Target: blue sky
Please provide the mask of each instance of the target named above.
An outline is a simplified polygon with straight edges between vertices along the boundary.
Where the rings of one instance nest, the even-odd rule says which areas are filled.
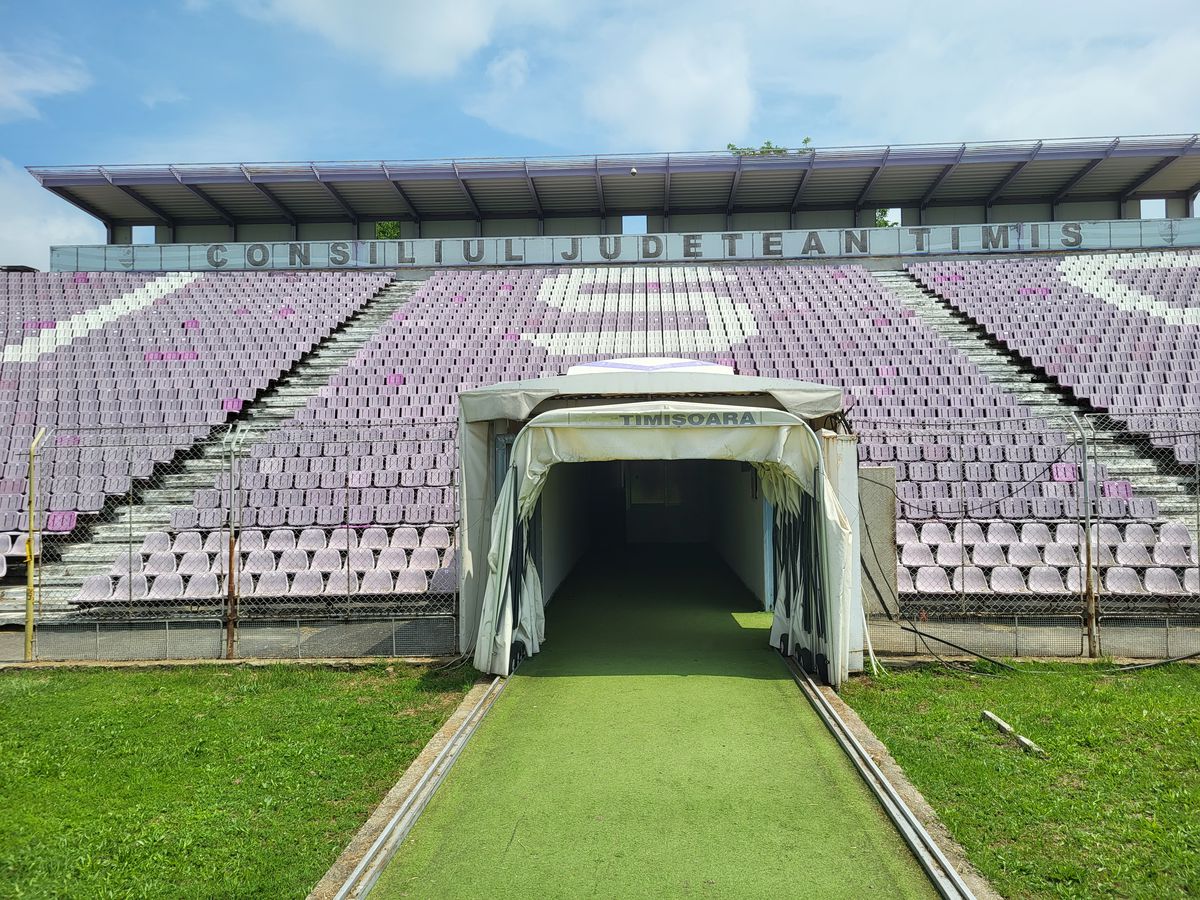
[[[1191,132],[1200,120],[1200,3],[1190,0],[1139,3],[942,0],[838,3],[730,2],[556,2],[552,0],[390,0],[181,0],[89,2],[0,0],[0,247],[7,247],[4,261],[44,265],[47,244],[97,240],[100,230],[86,217],[39,189],[22,168],[31,164],[408,158],[711,149],[730,141],[793,144],[810,135],[818,145]]]

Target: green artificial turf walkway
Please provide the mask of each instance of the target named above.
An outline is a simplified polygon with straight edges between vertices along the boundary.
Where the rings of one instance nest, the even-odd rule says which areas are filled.
[[[752,598],[712,554],[655,548],[581,565],[548,609],[547,640],[541,653],[521,666],[382,877],[373,897],[563,897],[722,896],[893,897],[934,896],[921,870],[768,645],[769,614],[752,611]]]

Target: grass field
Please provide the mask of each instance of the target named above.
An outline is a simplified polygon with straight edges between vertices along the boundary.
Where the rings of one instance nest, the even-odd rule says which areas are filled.
[[[337,670],[323,667],[278,665],[266,667],[199,667],[148,669],[11,671],[0,674],[0,897],[271,897],[303,897],[316,883],[369,813],[456,705],[476,674],[467,667],[446,673],[382,666]]]
[[[902,898],[935,896],[917,864],[768,644],[770,615],[751,611],[752,599],[724,566],[702,557],[679,560],[661,547],[653,555],[597,561],[565,583],[548,610],[547,641],[540,654],[523,663],[379,882],[372,896],[429,898],[726,897]]]
[[[965,676],[931,668],[903,671],[883,678],[857,680],[843,695],[886,745],[981,870],[1007,897],[1160,897],[1192,895],[1200,889],[1200,667],[1178,665],[1112,676],[1107,665],[1023,665],[1021,675]],[[990,709],[1048,752],[1047,760],[1029,755],[978,718],[982,709]]]

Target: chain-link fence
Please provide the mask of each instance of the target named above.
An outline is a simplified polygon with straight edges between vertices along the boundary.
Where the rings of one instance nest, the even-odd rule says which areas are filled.
[[[32,598],[40,658],[183,658],[215,656],[427,655],[454,652],[457,608],[457,454],[454,422],[430,419],[381,422],[365,427],[284,420],[195,428],[98,428],[44,433],[34,449],[9,450],[0,487],[0,533],[9,538],[0,607],[0,658],[21,658],[25,601]],[[887,500],[881,510],[862,512],[864,592],[877,653],[980,653],[1014,656],[1180,656],[1200,649],[1200,596],[1196,544],[1200,512],[1200,410],[1152,413],[1029,417],[938,423],[856,421],[863,467],[887,474],[870,489]],[[25,534],[33,530],[33,565],[24,563]]]
[[[15,489],[0,496],[17,497],[26,510],[5,508],[13,534],[32,533],[35,553],[30,565],[17,564],[5,575],[3,615],[11,629],[31,599],[37,626],[36,655],[42,658],[162,658],[202,656],[437,655],[454,651],[457,590],[455,428],[445,420],[407,420],[354,428],[290,421],[196,429],[88,429],[43,434],[27,457],[5,470]]]
[[[1196,534],[1200,518],[1200,472],[1197,468],[1200,413],[1176,412],[1152,415],[1042,416],[933,425],[863,423],[863,465],[892,466],[896,474],[896,582],[867,592],[876,651],[935,654],[964,651],[999,655],[1176,656],[1193,652],[1200,639],[1200,586],[1197,582]],[[880,551],[864,518],[863,555]]]

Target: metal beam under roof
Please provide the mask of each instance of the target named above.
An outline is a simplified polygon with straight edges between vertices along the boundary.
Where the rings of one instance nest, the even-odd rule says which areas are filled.
[[[285,205],[265,186],[254,181],[244,165],[240,167],[246,181],[277,210],[288,224],[295,228],[298,223],[295,214]]]
[[[922,197],[919,203],[921,209],[927,208],[930,204],[937,191],[945,181],[957,168],[962,162],[967,150],[967,146],[964,142],[960,148],[954,160],[943,167],[941,171]]]
[[[391,177],[386,163],[381,162],[380,166],[388,183],[401,201],[407,211],[407,214],[414,220],[419,221],[421,217],[414,204],[400,185]]]
[[[1017,176],[1037,158],[1038,153],[1044,144],[1039,140],[1032,150],[1027,160],[1017,163],[985,200],[985,208],[991,207]]]
[[[171,166],[171,171],[175,176],[178,184],[215,212],[220,220],[231,228],[236,228],[236,221],[233,216],[211,197],[196,185],[184,182]]]
[[[1124,202],[1134,195],[1138,189],[1147,183],[1153,178],[1183,157],[1190,149],[1196,145],[1200,135],[1194,134],[1181,148],[1177,154],[1169,156],[1163,159],[1140,177],[1136,179],[1122,192],[1121,201]]]
[[[527,160],[523,165],[526,183],[529,193],[530,199],[540,220],[544,217],[544,211],[535,185],[529,172]]]
[[[481,220],[483,216],[477,203],[469,188],[463,179],[456,162],[451,164],[453,172],[454,178],[463,196],[467,201],[473,212],[476,220]]]
[[[333,186],[324,181],[316,170],[314,165],[313,171],[317,181],[324,188],[327,193],[348,217],[350,222],[357,228],[358,223],[360,218],[358,213]]]
[[[874,170],[855,202],[855,210],[856,212],[862,208],[867,197],[874,186],[880,175],[886,167],[890,151],[890,147],[885,150],[879,165]]]
[[[1052,209],[1068,195],[1070,191],[1098,166],[1106,160],[1110,158],[1120,145],[1120,138],[1114,138],[1105,150],[1103,154],[1089,161],[1060,188],[1050,201]]]

